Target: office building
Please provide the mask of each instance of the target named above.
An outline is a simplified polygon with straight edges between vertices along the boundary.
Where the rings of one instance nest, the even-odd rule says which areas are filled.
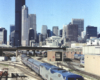
[[[51,37],[51,30],[49,29],[47,29],[47,37]]]
[[[43,41],[43,35],[41,33],[39,36],[39,43]]]
[[[47,25],[42,25],[42,32],[41,30],[42,37],[42,39],[44,42],[47,37]]]
[[[10,46],[12,42],[11,41],[11,31],[12,33],[15,29],[15,25],[10,25],[10,31],[9,42]]]
[[[89,37],[97,37],[97,27],[91,26],[87,26],[86,29],[86,38],[89,39],[91,38]]]
[[[11,33],[11,32],[15,30],[15,25],[10,25],[10,35]]]
[[[53,36],[58,36],[58,26],[53,26],[52,30],[53,32]]]
[[[66,42],[66,37],[67,25],[65,25],[64,24],[63,29],[62,37],[65,37],[63,40],[64,45]]]
[[[63,34],[62,35],[63,37],[66,36],[67,25],[64,25],[63,28]]]
[[[21,37],[21,45],[24,46],[28,46],[29,36],[28,38],[29,34],[28,31],[29,33],[29,26],[28,22],[29,24],[28,13],[28,7],[24,5],[22,8],[22,29],[21,33],[22,31],[21,35],[22,39]]]
[[[84,31],[84,19],[72,19],[72,24],[77,24],[78,26],[78,35],[81,36],[81,32]]]
[[[59,29],[59,36],[62,37],[63,32],[62,28],[60,31]]]
[[[66,32],[66,36],[69,40],[70,41],[78,41],[78,25],[74,24],[69,24],[68,26],[67,24]]]
[[[32,40],[34,40],[34,29],[30,28],[29,31],[29,41]]]
[[[29,14],[29,28],[31,28],[35,31],[34,32],[33,36],[34,34],[34,39],[35,41],[37,36],[36,29],[36,14]]]
[[[45,35],[46,33],[47,35],[47,25],[42,25],[42,29],[41,34]]]
[[[15,30],[11,32],[11,37],[10,35],[11,39],[10,45],[13,46],[15,45]],[[18,45],[19,47],[19,42]]]
[[[7,30],[4,28],[0,28],[0,44],[7,44]]]
[[[37,36],[37,40],[36,40],[38,44],[39,42],[39,37],[40,33],[38,33]]]
[[[15,0],[15,39],[16,37],[15,42],[15,46],[18,46],[18,41],[20,46],[21,44],[21,27],[22,23],[21,25],[22,16],[21,12],[22,10],[22,6],[25,5],[25,0]]]

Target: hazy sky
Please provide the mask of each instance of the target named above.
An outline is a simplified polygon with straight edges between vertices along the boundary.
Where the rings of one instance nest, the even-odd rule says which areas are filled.
[[[84,19],[84,27],[88,26],[89,25],[98,27],[98,31],[100,32],[100,4],[100,0],[26,0],[26,5],[27,5],[29,10],[29,14],[36,14],[36,19],[37,23],[36,21],[37,27],[37,32],[41,32],[41,27],[42,25],[46,25],[49,27],[47,28],[52,30],[52,26],[59,26],[59,29],[62,29],[63,27],[63,25],[67,25],[70,21],[71,23],[72,18],[77,18],[82,19],[80,18]],[[0,27],[5,27],[7,30],[7,35],[8,35],[7,39],[9,39],[10,27],[11,24],[15,24],[15,0],[0,0]]]

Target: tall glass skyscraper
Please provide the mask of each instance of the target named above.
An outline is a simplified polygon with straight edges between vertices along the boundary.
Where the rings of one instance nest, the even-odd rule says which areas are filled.
[[[81,36],[81,32],[84,31],[84,19],[72,19],[72,24],[74,24],[78,25],[78,35]]]
[[[16,37],[15,42],[15,46],[20,46],[21,44],[21,22],[22,18],[21,20],[22,16],[21,14],[22,6],[25,5],[25,0],[15,0],[15,39]]]

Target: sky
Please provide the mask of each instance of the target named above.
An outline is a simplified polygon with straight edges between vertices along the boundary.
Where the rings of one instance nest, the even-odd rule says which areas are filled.
[[[29,13],[30,14],[36,14],[36,21],[37,29],[37,33],[41,33],[42,24],[43,25],[47,25],[48,29],[50,29],[52,30],[53,25],[54,26],[58,26],[60,30],[61,29],[63,28],[63,25],[66,25],[70,23],[72,19],[73,18],[80,19],[84,19],[84,30],[86,30],[86,27],[89,25],[93,26],[98,27],[98,32],[100,32],[100,0],[26,0],[26,6],[28,7]],[[11,24],[15,25],[15,0],[0,0],[0,27],[3,27],[7,29],[7,41],[9,41],[10,27]]]

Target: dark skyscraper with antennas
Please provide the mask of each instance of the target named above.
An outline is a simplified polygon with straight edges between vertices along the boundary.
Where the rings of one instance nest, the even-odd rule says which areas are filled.
[[[15,0],[15,46],[20,46],[21,44],[21,23],[22,17],[21,13],[22,9],[22,6],[25,5],[25,0]]]

